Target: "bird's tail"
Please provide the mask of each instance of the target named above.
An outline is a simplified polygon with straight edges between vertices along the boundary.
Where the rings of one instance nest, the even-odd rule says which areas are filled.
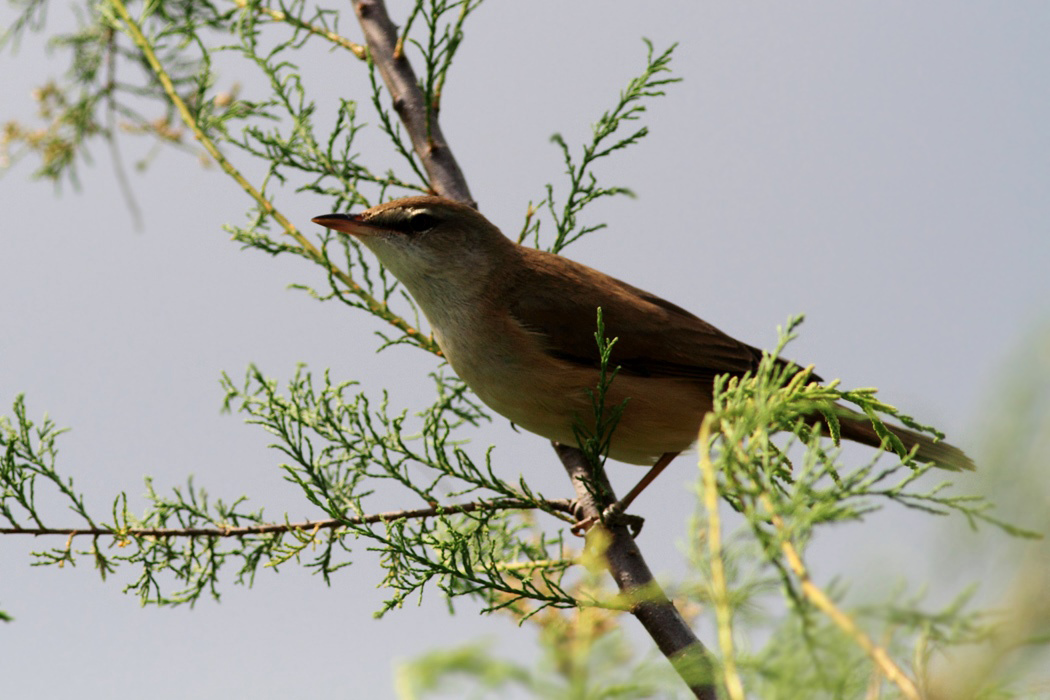
[[[901,441],[907,450],[911,450],[917,446],[915,457],[916,461],[932,463],[939,467],[955,471],[975,469],[975,464],[963,451],[948,443],[937,441],[931,437],[900,426],[886,424],[886,428]],[[842,438],[878,448],[883,446],[883,440],[876,432],[870,420],[863,414],[839,407],[836,413],[839,419]]]

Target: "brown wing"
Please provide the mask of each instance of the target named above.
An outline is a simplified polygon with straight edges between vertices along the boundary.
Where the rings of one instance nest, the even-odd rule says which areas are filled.
[[[598,352],[594,336],[596,328],[596,308],[601,306],[607,338],[618,338],[610,357],[622,372],[638,376],[689,378],[708,381],[722,373],[739,374],[756,369],[762,352],[731,337],[685,310],[658,297],[575,262],[533,249],[520,248],[519,253],[529,258],[528,265],[515,266],[525,271],[513,281],[511,313],[523,326],[544,339],[548,353],[560,359],[587,366],[599,366]],[[567,288],[579,291],[572,296],[557,292]]]

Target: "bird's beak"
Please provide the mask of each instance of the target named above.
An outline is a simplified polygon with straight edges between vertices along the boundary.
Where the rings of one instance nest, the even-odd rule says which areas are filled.
[[[360,214],[346,214],[334,213],[313,217],[312,222],[333,230],[359,237],[366,237],[380,235],[385,229],[369,224],[362,220]]]

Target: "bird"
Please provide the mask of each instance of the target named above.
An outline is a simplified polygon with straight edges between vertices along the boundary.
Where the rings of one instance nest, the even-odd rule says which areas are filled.
[[[558,443],[576,445],[576,426],[594,421],[593,395],[602,369],[595,337],[596,311],[600,307],[607,337],[616,339],[610,358],[618,371],[606,392],[607,405],[625,407],[609,443],[607,457],[624,463],[651,466],[645,484],[697,440],[700,425],[713,406],[715,378],[720,375],[740,376],[757,371],[762,351],[727,334],[678,305],[566,257],[519,244],[509,238],[472,206],[437,196],[416,196],[392,200],[356,214],[335,213],[314,217],[312,222],[357,239],[405,286],[429,322],[436,342],[453,370],[489,408],[524,429]],[[974,463],[957,447],[903,427],[886,426],[918,460],[951,470],[974,469]],[[877,448],[885,445],[865,415],[836,407],[842,438]],[[620,503],[625,507],[645,486],[640,482]]]

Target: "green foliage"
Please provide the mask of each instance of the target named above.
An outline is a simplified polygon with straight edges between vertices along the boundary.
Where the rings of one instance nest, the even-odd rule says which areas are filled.
[[[118,137],[137,136],[193,153],[204,161],[215,159],[210,145],[224,160],[238,158],[241,168],[263,173],[256,200],[243,225],[226,225],[234,240],[271,255],[294,254],[325,265],[333,262],[320,249],[329,242],[328,233],[317,233],[314,244],[274,213],[282,193],[306,192],[326,197],[333,212],[428,190],[429,183],[390,115],[390,102],[362,48],[338,36],[338,11],[311,7],[304,1],[270,3],[254,0],[234,3],[166,0],[138,6],[141,28],[171,90],[149,65],[112,2],[88,6],[79,30],[55,36],[51,42],[69,55],[69,70],[63,82],[50,82],[35,93],[41,125],[7,122],[0,143],[0,159],[12,164],[31,156],[41,160],[35,176],[77,185],[80,161],[88,158],[92,143],[115,144]],[[403,173],[369,162],[387,162],[379,151],[365,159],[358,146],[359,135],[367,128],[358,101],[317,98],[325,92],[311,86],[328,84],[324,65],[305,72],[295,59],[308,43],[325,42],[370,73],[371,99],[379,118],[378,128],[387,134],[408,170]],[[421,17],[422,38],[416,38],[406,25],[404,40],[426,65],[425,95],[436,105],[461,39],[465,21],[479,2],[420,2],[413,15]],[[391,342],[410,342],[435,351],[433,342],[422,338],[388,308],[377,309],[375,298],[390,299],[398,284],[379,270],[377,278],[352,279],[353,268],[367,272],[368,265],[354,242],[343,242],[354,249],[330,276],[331,289],[316,296],[321,299],[358,299],[369,311],[394,322],[400,331]],[[47,0],[24,3],[20,17],[4,35],[13,45],[28,31],[41,29]],[[248,183],[236,168],[232,174],[247,191]],[[147,168],[156,148],[136,163]],[[184,103],[187,115],[181,115],[174,98]],[[223,75],[238,75],[238,82],[231,82]]]
[[[813,424],[811,415],[833,416],[837,405],[852,403],[873,421],[880,433],[886,433],[884,417],[893,418],[913,428],[937,434],[933,428],[919,424],[896,408],[876,398],[874,389],[839,390],[836,381],[823,385],[810,381],[810,370],[775,363],[802,320],[801,316],[790,319],[774,352],[765,354],[759,371],[753,376],[716,378],[713,418],[722,448],[715,453],[714,466],[726,483],[720,491],[735,509],[745,515],[753,525],[756,536],[763,537],[770,514],[762,508],[762,498],[776,498],[775,513],[789,521],[791,535],[806,541],[817,525],[855,520],[889,502],[935,514],[959,513],[975,526],[979,521],[994,524],[1017,536],[1036,536],[989,515],[993,506],[980,496],[958,496],[946,491],[950,484],[945,481],[926,487],[923,476],[944,473],[930,464],[916,465],[898,440],[893,446],[901,459],[886,466],[877,458],[865,465],[844,472],[822,442],[821,423]],[[806,447],[799,465],[788,454],[789,445],[779,447],[773,436],[788,433]],[[768,548],[776,543],[772,540],[763,541]]]
[[[412,700],[428,697],[489,697],[520,693],[527,697],[556,699],[590,698],[605,700],[626,700],[659,697],[664,698],[687,697],[680,681],[665,661],[652,655],[638,657],[613,611],[591,607],[566,610],[550,608],[528,618],[527,625],[538,634],[540,654],[531,665],[520,652],[503,658],[491,644],[473,644],[430,652],[398,666],[395,683],[399,699]],[[577,588],[577,597],[586,597],[597,585],[597,576],[589,576]]]
[[[581,562],[556,529],[542,526],[536,510],[567,522],[570,506],[499,478],[493,450],[472,452],[466,441],[488,416],[462,382],[436,371],[431,405],[393,409],[386,394],[376,398],[357,390],[355,382],[297,368],[283,387],[253,365],[239,382],[224,374],[225,405],[268,434],[284,475],[315,511],[309,522],[267,517],[244,496],[218,500],[192,482],[163,494],[147,479],[144,513],[134,516],[123,492],[114,498],[105,517],[92,510],[56,462],[61,430],[46,416],[32,421],[20,395],[0,425],[0,533],[60,536],[64,544],[35,553],[38,565],[92,563],[104,578],[122,566],[134,574],[125,588],[147,603],[175,605],[221,595],[224,576],[250,586],[260,568],[295,564],[314,570],[326,582],[354,560],[353,542],[378,552],[386,598],[379,615],[432,591],[451,601],[466,595],[539,630],[543,654],[535,669],[474,646],[434,653],[403,666],[398,689],[406,699],[449,690],[452,678],[464,679],[475,693],[517,688],[541,697],[632,698],[681,692],[667,685],[668,665],[635,660],[616,623],[624,604],[573,565]],[[66,80],[46,84],[36,94],[42,127],[5,124],[2,147],[7,158],[39,157],[38,177],[75,184],[91,143],[113,144],[119,133],[141,136],[214,160],[250,197],[246,224],[226,227],[236,241],[269,255],[295,255],[323,267],[328,288],[295,285],[321,300],[336,300],[387,321],[394,329],[378,346],[407,343],[435,353],[437,346],[418,332],[418,313],[398,284],[345,237],[305,237],[279,212],[279,196],[304,192],[326,198],[333,212],[431,188],[419,155],[404,134],[367,50],[338,35],[339,11],[293,2],[166,0],[137,4],[134,19],[119,0],[90,5],[78,31],[52,39],[70,58]],[[991,622],[965,606],[965,597],[930,613],[903,584],[881,601],[846,604],[845,580],[818,589],[805,568],[806,547],[820,531],[890,506],[964,518],[970,525],[992,524],[1015,536],[1032,534],[997,520],[985,499],[957,495],[903,451],[860,466],[844,466],[811,416],[824,414],[837,441],[836,403],[853,403],[881,429],[884,416],[924,429],[868,389],[844,391],[772,361],[797,330],[793,319],[754,376],[720,378],[701,456],[714,478],[697,491],[701,499],[714,493],[738,515],[741,526],[714,550],[718,506],[697,508],[687,545],[693,574],[677,584],[681,604],[718,624],[723,647],[723,680],[738,674],[754,697],[863,697],[884,684],[863,641],[874,639],[892,659],[916,659],[910,672],[923,678],[934,653],[991,638]],[[648,128],[628,129],[675,78],[666,77],[675,46],[658,53],[648,41],[646,65],[595,124],[579,155],[555,134],[568,175],[563,196],[549,183],[543,201],[529,208],[519,239],[540,246],[540,212],[551,216],[554,253],[605,225],[583,223],[584,210],[598,200],[631,192],[625,187],[598,184],[597,162],[638,144]],[[419,0],[408,14],[398,43],[422,69],[420,83],[428,121],[436,115],[475,0]],[[318,41],[360,66],[366,101],[314,99],[321,76],[296,63],[303,46]],[[594,421],[577,427],[579,442],[593,464],[601,466],[622,407],[606,407],[604,395],[617,373],[600,312],[595,336],[601,357],[601,378],[593,393]],[[4,36],[11,45],[44,27],[47,0],[22,0],[20,16]],[[386,136],[390,152],[362,154],[357,145],[368,128]],[[251,71],[247,87],[223,81],[231,65]],[[56,504],[75,520],[54,524]],[[1046,639],[1045,624],[1031,635]],[[392,501],[402,510],[381,512]]]
[[[327,374],[317,387],[311,374],[300,368],[289,382],[286,395],[252,366],[241,387],[224,375],[227,408],[237,408],[276,439],[272,446],[289,461],[281,465],[287,477],[328,519],[297,524],[266,521],[262,511],[244,511],[248,498],[214,502],[191,482],[164,497],[147,481],[148,510],[140,518],[129,513],[124,493],[115,498],[108,523],[89,516],[81,495],[54,468],[55,440],[61,432],[46,417],[39,428],[27,418],[21,397],[15,402],[15,424],[4,418],[1,445],[4,449],[0,513],[12,528],[21,528],[22,513],[41,534],[67,534],[66,545],[37,553],[38,564],[75,565],[78,556],[90,556],[103,578],[122,563],[139,568],[139,578],[128,586],[145,603],[167,604],[194,603],[206,592],[217,598],[220,573],[236,563],[235,582],[249,585],[260,566],[276,567],[292,559],[330,581],[333,573],[350,562],[350,542],[365,537],[380,555],[385,571],[384,586],[392,593],[383,610],[395,607],[431,583],[448,596],[470,595],[481,598],[490,610],[515,605],[523,598],[543,606],[573,606],[576,601],[562,590],[560,580],[570,563],[560,536],[549,537],[527,520],[507,513],[537,508],[561,517],[566,505],[541,499],[523,484],[514,486],[495,477],[488,452],[481,467],[451,437],[458,428],[486,418],[461,382],[436,374],[437,398],[433,405],[418,415],[419,432],[411,437],[406,431],[407,412],[390,414],[385,396],[377,408],[364,393],[351,393],[354,382],[332,383]],[[49,483],[86,522],[80,527],[59,529],[47,526],[36,500]],[[385,494],[387,484],[401,503],[417,503],[422,508],[370,516],[367,507]],[[90,550],[73,549],[74,533],[93,538]],[[104,542],[118,545],[117,554],[106,553]],[[470,497],[469,507],[457,509],[456,502]]]
[[[419,433],[407,429],[407,411],[391,415],[385,395],[377,408],[364,393],[351,394],[352,381],[333,384],[327,373],[318,388],[310,374],[300,369],[288,384],[286,396],[278,393],[277,384],[252,367],[241,388],[225,377],[226,408],[236,407],[278,440],[272,446],[290,460],[281,465],[289,481],[301,488],[303,495],[329,517],[344,523],[346,533],[372,540],[371,549],[380,553],[385,572],[384,586],[393,593],[383,610],[397,606],[431,582],[450,597],[466,594],[479,596],[490,609],[516,604],[521,598],[562,606],[575,604],[561,589],[560,578],[568,564],[561,539],[534,532],[528,522],[507,515],[506,510],[536,508],[558,515],[559,511],[521,484],[516,486],[503,481],[492,471],[491,450],[484,455],[484,465],[478,465],[454,438],[455,431],[488,418],[461,381],[435,374],[437,401],[419,415]],[[363,516],[387,485],[393,487],[399,502],[438,508],[436,517],[425,519],[391,518],[357,524],[350,516]],[[441,506],[466,498],[480,507],[460,514],[443,516]],[[311,565],[326,578],[338,565],[326,558]]]
[[[744,521],[720,551],[712,551],[709,530],[713,515],[709,508],[699,510],[692,523],[689,550],[694,569],[703,574],[691,592],[702,602],[729,607],[718,623],[731,625],[726,631],[752,651],[736,655],[743,686],[758,697],[862,697],[866,689],[884,683],[865,660],[861,634],[875,639],[896,658],[927,658],[936,652],[976,642],[990,633],[993,621],[968,608],[969,593],[937,612],[926,612],[921,606],[922,598],[898,586],[882,601],[860,605],[838,617],[830,608],[840,606],[848,589],[839,581],[825,593],[815,594],[804,562],[806,549],[821,530],[850,522],[892,504],[930,514],[963,516],[970,524],[989,523],[1014,536],[1038,536],[990,516],[991,504],[982,497],[953,495],[945,481],[928,486],[932,466],[915,464],[903,448],[897,459],[881,455],[861,466],[846,465],[822,442],[821,423],[812,424],[813,413],[829,415],[842,403],[852,403],[878,422],[889,416],[920,430],[924,428],[893,407],[876,399],[874,390],[839,391],[836,381],[824,386],[811,381],[810,372],[774,362],[794,335],[802,317],[795,317],[782,329],[776,350],[766,354],[754,376],[717,378],[713,411],[709,415],[710,443],[701,446],[703,460],[709,460],[717,493]],[[761,602],[778,589],[792,614],[775,618],[768,633]],[[718,557],[727,572],[724,592],[713,589],[712,557]],[[763,633],[772,635],[764,645],[753,644]],[[843,627],[859,623],[868,633]]]
[[[80,159],[89,159],[88,146],[93,142],[114,142],[119,132],[147,134],[160,142],[186,148],[182,131],[174,123],[174,112],[160,84],[142,67],[140,55],[128,42],[110,5],[104,4],[88,5],[76,32],[52,36],[50,44],[70,56],[65,80],[49,82],[34,93],[42,126],[36,128],[13,122],[5,124],[2,147],[11,161],[34,154],[42,161],[35,175],[58,182],[65,180],[78,185]],[[227,5],[225,10],[206,2],[181,3],[170,2],[151,5],[157,49],[176,89],[198,110],[207,110],[205,94],[212,81],[207,54],[201,46],[201,36],[228,23],[237,10]],[[20,3],[22,13],[3,35],[3,42],[16,46],[26,32],[43,30],[48,7],[48,0],[30,0]]]
[[[61,429],[46,415],[37,423],[27,417],[24,394],[15,398],[12,408],[13,419],[0,415],[0,448],[4,449],[0,461],[0,482],[3,486],[0,514],[12,527],[19,527],[22,517],[38,527],[43,525],[35,503],[37,491],[49,484],[67,501],[70,509],[90,526],[94,525],[81,495],[76,492],[72,477],[61,477],[56,470],[57,449],[55,443],[57,438],[69,429]]]
[[[424,68],[421,83],[429,120],[439,110],[443,90],[454,58],[464,38],[464,24],[468,16],[481,5],[482,0],[427,0],[417,3],[411,10],[401,35],[400,43],[410,42],[420,50]],[[425,39],[421,41],[412,37],[411,29],[418,18],[426,25]],[[445,14],[455,14],[455,19],[449,22],[444,19]]]
[[[592,465],[599,470],[604,468],[614,431],[626,407],[627,400],[616,406],[608,406],[606,399],[607,392],[619,371],[619,366],[611,367],[611,354],[617,338],[609,339],[605,336],[605,327],[600,306],[597,310],[597,329],[594,335],[599,357],[599,380],[595,388],[587,390],[591,399],[592,415],[587,417],[587,423],[579,419],[572,427],[578,446]]]
[[[625,136],[619,133],[632,122],[637,121],[646,110],[645,100],[664,95],[663,87],[680,81],[680,78],[667,78],[662,75],[670,72],[670,63],[677,45],[673,45],[658,55],[654,55],[653,44],[646,39],[647,52],[646,65],[641,75],[631,80],[613,108],[603,113],[600,119],[592,127],[591,141],[583,145],[578,161],[572,154],[572,150],[560,134],[555,134],[550,138],[561,150],[568,177],[568,190],[560,207],[557,203],[554,185],[546,185],[546,197],[539,203],[540,208],[545,205],[555,227],[555,238],[547,250],[557,253],[584,236],[605,228],[605,223],[583,225],[578,218],[585,208],[600,199],[620,195],[634,196],[628,188],[621,186],[601,186],[593,170],[597,162],[638,143],[648,134],[648,127],[642,126]],[[533,244],[539,247],[539,220],[533,217],[536,209],[530,204],[525,224],[518,238],[520,243],[532,237]]]
[[[270,435],[286,476],[326,519],[295,526],[267,521],[262,512],[245,510],[245,497],[225,505],[191,483],[163,497],[147,482],[150,507],[141,518],[129,514],[123,493],[114,501],[110,523],[88,516],[82,498],[54,468],[55,438],[63,432],[46,418],[38,425],[28,419],[21,397],[3,424],[4,496],[0,509],[11,526],[20,524],[19,508],[37,528],[47,528],[34,500],[47,483],[65,497],[86,522],[76,530],[92,537],[88,550],[60,547],[38,553],[38,564],[76,564],[78,557],[89,557],[104,577],[121,564],[136,566],[140,577],[129,586],[144,602],[176,604],[219,595],[221,570],[235,566],[235,581],[249,585],[260,566],[276,567],[293,560],[328,580],[353,559],[350,543],[364,537],[380,555],[389,597],[379,615],[424,592],[429,583],[449,599],[466,594],[482,600],[487,610],[507,610],[518,618],[554,626],[544,609],[617,607],[600,587],[565,586],[565,575],[576,559],[559,536],[551,537],[519,511],[538,508],[559,517],[564,506],[497,477],[489,450],[478,464],[457,437],[487,417],[460,381],[435,373],[436,401],[418,415],[390,411],[385,394],[378,404],[348,382],[319,381],[300,367],[284,389],[252,366],[241,384],[224,375],[227,409],[240,412]],[[932,512],[959,512],[977,522],[993,522],[981,500],[952,497],[914,477],[927,471],[902,459],[879,469],[876,462],[848,469],[820,442],[819,433],[805,418],[817,406],[847,399],[891,416],[898,414],[865,391],[856,395],[812,383],[769,360],[752,376],[720,381],[711,423],[717,428],[707,449],[718,471],[718,492],[745,522],[718,555],[726,565],[732,633],[741,640],[768,637],[735,657],[746,687],[768,697],[858,697],[872,680],[863,650],[813,605],[782,547],[792,542],[802,556],[818,529],[853,520],[891,503]],[[406,698],[445,687],[452,676],[480,683],[548,689],[575,678],[600,697],[645,697],[645,693],[594,670],[608,664],[622,669],[623,640],[587,645],[583,670],[526,669],[471,648],[429,656],[405,669]],[[857,606],[848,614],[871,630],[894,655],[930,657],[937,651],[985,639],[991,622],[965,609],[963,598],[936,612],[923,611],[920,597],[895,588],[884,601]],[[694,517],[689,551],[697,579],[680,582],[679,593],[705,606],[719,599],[712,594],[706,511]],[[368,505],[392,493],[399,503],[418,503],[429,517],[417,517],[413,510],[376,514]],[[793,614],[771,615],[779,589]],[[793,463],[791,442],[807,443],[800,464]],[[846,597],[841,583],[828,591],[836,604]],[[776,352],[793,336],[797,321],[790,322]],[[612,343],[595,334],[607,355]],[[105,542],[118,545],[115,555],[106,551]],[[543,648],[556,648],[557,634]],[[562,641],[572,626],[561,626]],[[457,512],[455,502],[471,506]],[[787,432],[787,442],[772,437]]]

